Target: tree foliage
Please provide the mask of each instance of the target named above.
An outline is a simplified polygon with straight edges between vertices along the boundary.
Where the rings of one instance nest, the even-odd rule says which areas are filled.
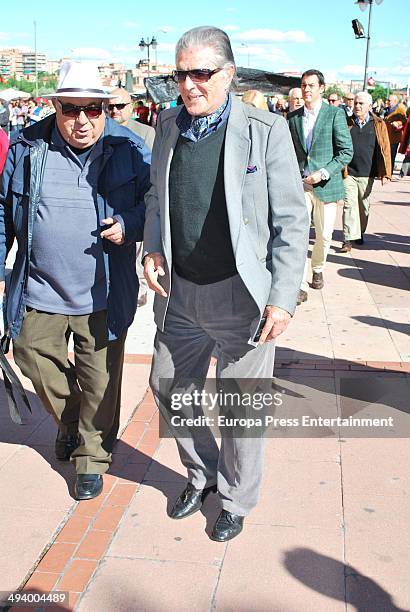
[[[373,102],[380,98],[384,101],[388,98],[389,93],[388,89],[380,85],[374,85],[376,86],[372,89],[368,89],[369,92],[372,96]]]
[[[35,82],[24,79],[17,79],[15,75],[12,75],[7,80],[3,77],[3,82],[0,82],[0,90],[3,89],[14,88],[27,93],[29,95],[34,94],[35,90]],[[57,85],[57,78],[55,74],[51,74],[44,72],[40,72],[38,75],[38,85],[39,93],[47,91],[54,91]]]
[[[328,98],[330,94],[336,93],[339,97],[339,98],[343,98],[344,94],[344,92],[338,85],[334,84],[327,87],[324,92],[324,98]]]

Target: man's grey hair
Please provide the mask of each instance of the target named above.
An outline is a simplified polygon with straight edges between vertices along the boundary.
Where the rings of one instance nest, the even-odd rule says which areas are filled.
[[[213,26],[201,26],[191,29],[183,34],[177,43],[175,55],[177,60],[180,53],[183,49],[187,49],[193,47],[212,47],[215,52],[215,60],[219,69],[230,65],[236,68],[233,53],[228,35],[222,30]]]
[[[291,88],[288,93],[288,98],[291,98],[294,93],[297,92],[301,92],[301,88],[297,87],[293,87],[295,88]]]
[[[366,91],[356,92],[355,97],[360,97],[360,98],[365,100],[365,102],[371,106],[373,102],[372,96]]]

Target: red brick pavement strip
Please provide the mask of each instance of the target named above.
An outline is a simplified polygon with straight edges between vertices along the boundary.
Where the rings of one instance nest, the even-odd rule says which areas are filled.
[[[129,505],[140,485],[135,480],[141,481],[148,470],[149,464],[159,445],[158,428],[158,412],[150,390],[137,408],[131,418],[120,439],[122,443],[128,445],[130,449],[119,472],[120,476],[104,474],[104,489],[102,494],[93,500],[80,502],[41,560],[24,586],[23,591],[31,590],[41,593],[52,589],[69,592],[69,603],[63,606],[68,610],[74,610],[77,601],[91,580],[112,540]],[[276,374],[286,376],[299,375],[328,377],[339,371],[401,373],[410,373],[410,362],[390,362],[352,361],[335,359],[299,360],[279,358],[276,363]],[[151,355],[127,355],[125,359],[126,363],[143,364],[151,363]],[[137,449],[141,454],[137,457],[133,457],[132,449]],[[13,611],[19,609],[13,606]]]
[[[99,564],[102,560],[131,501],[140,485],[135,480],[142,480],[149,467],[152,457],[159,446],[157,409],[150,392],[145,395],[122,434],[121,441],[131,449],[118,475],[105,474],[103,494],[93,500],[80,502],[41,560],[24,586],[23,591],[34,591],[39,594],[52,590],[69,592],[69,602],[64,604],[64,609],[73,610],[79,598],[92,578]],[[133,459],[132,454],[133,449],[139,450],[138,463],[131,464]],[[19,608],[13,607],[13,612]]]
[[[410,362],[391,362],[369,361],[334,359],[299,359],[285,358],[278,356],[275,361],[275,371],[288,369],[297,370],[344,371],[380,371],[406,373],[410,373]],[[143,354],[127,354],[125,357],[125,363],[140,364],[150,364],[152,356]],[[139,420],[138,416],[141,412],[138,410],[135,414],[135,420]],[[152,406],[155,407],[152,399]],[[151,405],[148,402],[147,406]]]
[[[289,368],[294,370],[298,369],[303,370],[316,370],[341,371],[345,370],[358,371],[380,371],[406,373],[410,373],[410,362],[390,362],[370,361],[331,359],[294,359],[277,356],[275,360],[275,371],[282,370]],[[152,356],[147,354],[126,354],[123,361],[128,364],[151,364]],[[139,421],[146,421],[146,412],[141,413],[141,407],[136,411],[134,420]],[[155,411],[155,405],[152,397],[151,400],[147,401],[145,409],[153,414]],[[6,357],[10,360],[14,360],[10,352]]]

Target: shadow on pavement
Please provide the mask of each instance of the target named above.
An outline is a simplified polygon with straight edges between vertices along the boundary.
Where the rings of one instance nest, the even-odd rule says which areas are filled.
[[[375,326],[385,328],[402,333],[406,335],[410,335],[410,324],[404,323],[398,323],[387,319],[379,318],[371,316],[358,316],[352,316],[351,318],[360,322],[371,326]]]
[[[36,394],[26,390],[29,401],[32,408],[32,414],[28,413],[25,407],[21,410],[24,417],[24,423],[20,425],[15,424],[9,416],[3,383],[0,379],[0,405],[2,410],[0,416],[0,443],[11,444],[18,446],[24,445],[35,450],[50,466],[54,471],[61,475],[66,482],[70,496],[74,498],[74,488],[76,477],[74,466],[69,462],[63,462],[56,459],[54,451],[54,443],[57,432],[57,426],[52,417],[46,412]],[[142,452],[119,439],[115,445],[113,453],[113,460],[108,471],[109,474],[138,483],[142,483],[149,468],[155,468],[156,474],[156,480],[145,483],[158,489],[166,496],[166,488],[163,483],[171,481],[183,490],[187,480],[173,470],[157,462],[150,456]],[[32,478],[31,474],[27,474],[27,478]]]
[[[284,553],[283,563],[289,573],[302,583],[311,589],[328,597],[351,605],[359,612],[407,612],[406,610],[398,607],[393,603],[392,596],[387,592],[374,580],[362,574],[352,566],[343,564],[339,561],[306,548],[297,548]],[[341,578],[343,575],[345,584],[344,593],[340,590]]]

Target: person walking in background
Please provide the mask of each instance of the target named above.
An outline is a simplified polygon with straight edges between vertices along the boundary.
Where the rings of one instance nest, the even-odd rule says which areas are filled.
[[[289,104],[288,114],[302,107],[304,104],[302,92],[303,91],[299,88],[293,88],[289,91],[288,98],[288,106]]]
[[[155,134],[155,130],[150,126],[132,119],[132,112],[133,112],[131,96],[127,90],[123,88],[116,88],[110,92],[111,97],[106,106],[109,116],[120,125],[132,130],[135,134],[141,138],[149,149],[152,151]]]
[[[177,44],[175,78],[185,105],[160,112],[154,145],[151,178],[152,186],[146,197],[147,212],[144,233],[144,270],[149,285],[155,292],[154,313],[157,326],[150,382],[154,397],[167,423],[171,414],[170,395],[164,392],[160,380],[172,380],[172,388],[192,388],[186,380],[196,380],[203,389],[213,351],[217,352],[217,381],[223,386],[224,381],[246,379],[266,380],[271,389],[275,345],[273,340],[285,330],[294,311],[307,250],[309,221],[296,159],[286,122],[283,118],[242,103],[228,92],[236,69],[228,34],[217,28],[205,26],[186,31]],[[237,536],[242,530],[245,517],[257,503],[263,465],[263,437],[223,435],[220,450],[211,431],[205,427],[189,428],[181,436],[178,427],[170,427],[176,439],[181,459],[188,472],[188,483],[176,500],[170,512],[171,519],[182,519],[199,511],[207,494],[217,489],[222,509],[210,535],[214,541],[224,542]]]
[[[324,76],[319,70],[311,69],[302,74],[301,86],[305,106],[288,115],[288,121],[305,189],[306,202],[310,216],[312,209],[315,228],[315,241],[311,257],[312,279],[312,289],[322,289],[324,285],[323,271],[330,246],[337,213],[337,203],[344,200],[344,192],[342,170],[350,161],[353,155],[352,143],[346,120],[346,115],[337,107],[323,103],[322,96],[325,86]],[[303,280],[298,299],[299,304],[307,300],[308,294],[308,286],[309,263],[307,259]]]
[[[402,139],[399,148],[399,152],[405,156],[402,165],[400,172],[400,177],[403,178],[409,175],[410,165],[410,107],[407,110],[407,121],[403,131]]]
[[[352,240],[357,244],[363,244],[363,237],[367,227],[370,208],[370,196],[375,178],[380,178],[382,185],[391,179],[390,145],[386,126],[381,118],[371,112],[372,96],[366,92],[361,92],[355,95],[354,104],[354,114],[347,120],[353,144],[353,157],[344,171],[344,181],[345,195],[343,213],[343,223],[344,241],[340,252],[350,252],[352,247]]]
[[[120,125],[132,130],[136,135],[142,139],[150,151],[152,151],[155,135],[155,131],[151,126],[138,122],[131,118],[132,112],[132,101],[129,92],[123,88],[116,88],[110,92],[111,97],[107,105],[107,111],[110,117]],[[136,249],[136,264],[139,283],[138,306],[143,306],[147,303],[148,295],[148,288],[141,261],[143,246],[143,242],[137,242]]]
[[[0,98],[0,129],[1,127],[8,136],[9,133],[9,126],[10,114],[9,107],[6,101]]]
[[[394,94],[390,94],[387,100],[387,106],[384,118],[387,127],[391,150],[391,173],[393,174],[396,155],[402,138],[402,132],[407,120],[406,109],[405,105],[399,102],[398,96]]]
[[[57,113],[25,129],[22,136],[12,139],[0,186],[0,289],[3,294],[6,256],[15,237],[19,247],[7,289],[5,309],[8,334],[13,341],[14,358],[21,371],[32,381],[35,391],[59,427],[54,450],[59,460],[72,460],[76,469],[75,497],[79,500],[90,499],[100,494],[103,487],[102,474],[108,470],[119,426],[124,345],[128,327],[132,323],[137,305],[138,283],[135,271],[135,242],[142,239],[145,209],[143,199],[149,184],[149,151],[133,133],[105,116],[103,103],[109,96],[102,90],[97,65],[68,61],[61,66],[57,91],[51,95]],[[71,336],[74,342],[74,365],[68,358],[68,344]]]
[[[343,98],[343,103],[339,104],[339,108],[343,109],[346,115],[346,117],[351,117],[353,113],[354,98],[354,94],[350,92],[348,92]]]
[[[138,118],[138,121],[144,124],[149,124],[149,108],[145,105],[144,104],[142,100],[137,101],[136,113]]]
[[[329,95],[327,99],[328,103],[337,107],[340,105],[340,100],[338,94],[335,92],[334,92],[330,94]]]

